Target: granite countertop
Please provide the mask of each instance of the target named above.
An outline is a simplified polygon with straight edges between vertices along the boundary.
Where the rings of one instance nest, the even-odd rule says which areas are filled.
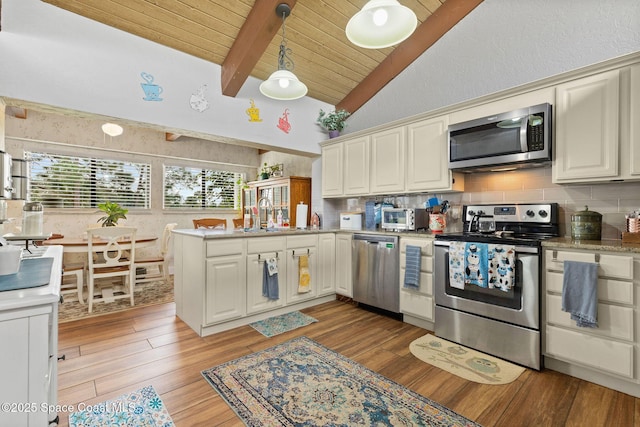
[[[387,235],[403,237],[422,238],[434,239],[434,234],[428,231],[414,232],[373,231],[365,230],[345,230],[332,228],[324,229],[297,229],[276,229],[253,231],[249,231],[229,229],[224,230],[220,229],[174,229],[173,233],[203,238],[206,240],[210,239],[233,238],[287,236],[327,233],[373,234],[378,235]]]
[[[602,251],[622,252],[633,253],[640,253],[640,244],[636,243],[624,243],[620,240],[574,240],[568,237],[559,237],[542,241],[542,246],[546,248],[557,248],[580,249]]]

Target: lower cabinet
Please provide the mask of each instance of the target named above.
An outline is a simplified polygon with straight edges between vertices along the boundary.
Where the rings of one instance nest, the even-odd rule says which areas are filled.
[[[353,297],[353,289],[352,285],[353,281],[352,264],[352,233],[340,233],[336,234],[335,252],[336,267],[335,270],[335,293],[348,297]]]
[[[400,237],[400,310],[404,315],[405,322],[410,323],[429,328],[433,328],[434,316],[433,274],[433,239],[429,237],[421,238],[410,238]],[[421,266],[420,273],[419,288],[415,289],[404,286],[404,281],[406,270],[406,249],[407,245],[417,246],[421,248]],[[426,321],[431,323],[425,323],[420,321]]]
[[[246,309],[245,305],[246,297],[246,257],[242,254],[210,258],[206,260],[206,283],[205,302],[206,312],[205,323],[214,323],[242,317],[246,314]]]
[[[634,263],[639,262],[633,255],[611,253],[557,249],[545,249],[544,294],[544,327],[543,350],[546,366],[552,369],[559,366],[563,372],[594,382],[629,393],[635,389],[635,396],[640,397],[640,341],[637,337],[637,321],[640,311],[633,301],[637,301],[638,284],[634,282]],[[564,264],[566,260],[598,263],[597,304],[597,328],[578,327],[568,312],[562,311],[562,295],[564,275]]]
[[[333,294],[335,293],[336,275],[336,235],[333,233],[324,233],[318,235],[318,263],[317,274],[318,278],[317,282],[317,296]]]
[[[294,236],[287,237],[287,247],[286,251],[287,267],[287,284],[286,303],[289,304],[311,299],[316,297],[320,280],[318,272],[317,234],[312,235]],[[310,283],[307,287],[303,287],[305,277],[309,279]],[[300,264],[306,259],[307,266],[304,272],[304,264]]]
[[[246,279],[247,289],[247,314],[252,314],[277,308],[284,305],[285,298],[285,294],[287,287],[287,260],[285,254],[285,237],[275,237],[273,238],[248,239],[247,246],[247,275]],[[278,270],[279,298],[273,299],[263,296],[263,284],[265,264],[270,259],[276,260]]]

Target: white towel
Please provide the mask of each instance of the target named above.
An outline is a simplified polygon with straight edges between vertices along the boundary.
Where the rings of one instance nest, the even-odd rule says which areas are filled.
[[[562,299],[562,310],[571,314],[571,319],[576,321],[578,327],[584,327],[597,328],[597,272],[598,264],[592,263],[573,261],[564,261],[564,269]]]
[[[488,244],[488,263],[489,289],[499,289],[506,292],[510,291],[514,287],[515,273],[515,249],[514,245]]]
[[[449,249],[449,283],[452,288],[464,289],[464,258],[466,243],[464,242],[451,242]]]

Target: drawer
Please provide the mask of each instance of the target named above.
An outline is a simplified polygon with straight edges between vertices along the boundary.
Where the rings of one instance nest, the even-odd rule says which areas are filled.
[[[399,302],[401,312],[404,313],[431,321],[433,321],[433,298],[413,292],[401,290]]]
[[[400,237],[400,252],[405,254],[407,245],[417,246],[421,247],[421,252],[423,256],[433,256],[433,239],[427,238],[422,239],[410,238],[406,238]]]
[[[623,307],[606,304],[598,304],[598,311],[597,316],[598,324],[598,328],[582,328],[577,326],[575,321],[570,319],[570,314],[561,310],[562,304],[561,296],[557,295],[547,295],[546,302],[547,322],[568,327],[598,335],[630,341],[634,340],[633,308],[627,307]]]
[[[419,289],[408,289],[408,291],[414,293],[419,293],[427,295],[433,295],[433,277],[432,273],[428,272],[421,271],[420,276]],[[405,269],[401,267],[400,274],[400,289],[407,289],[403,286],[404,282],[405,273]]]
[[[634,301],[633,294],[633,282],[628,282],[611,279],[606,279],[598,278],[598,299],[599,301],[619,303],[633,305]],[[551,292],[562,293],[563,285],[563,274],[560,272],[554,272],[548,271],[546,274],[546,291]]]
[[[206,256],[209,257],[221,256],[239,254],[243,254],[245,239],[236,238],[235,239],[221,240],[215,239],[206,241]]]
[[[286,240],[285,237],[257,237],[253,238],[247,238],[247,254],[253,254],[265,252],[274,252],[281,251],[285,249]]]
[[[582,252],[578,252],[551,250],[547,249],[545,252],[546,268],[553,270],[563,270],[563,261],[568,260],[586,262],[598,262],[599,266],[597,275],[609,277],[633,280],[633,257],[631,256],[601,254]]]
[[[633,378],[633,369],[634,349],[633,345],[628,344],[593,336],[586,335],[575,331],[563,329],[551,326],[546,326],[546,346],[545,355],[579,363],[596,369],[600,371],[608,372],[629,378]]]
[[[313,234],[312,235],[292,236],[287,236],[286,241],[287,248],[309,248],[317,246],[317,234]]]
[[[432,272],[433,270],[433,258],[428,256],[422,255],[421,258],[421,271],[428,272]],[[401,268],[405,268],[406,264],[406,254],[401,252],[400,257],[400,264]]]

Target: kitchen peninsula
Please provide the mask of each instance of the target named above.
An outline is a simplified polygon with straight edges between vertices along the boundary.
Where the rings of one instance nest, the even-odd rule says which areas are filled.
[[[205,336],[263,319],[334,300],[336,286],[335,275],[335,232],[319,230],[249,231],[190,229],[174,229],[174,286],[176,314],[201,336]],[[279,299],[264,298],[262,291],[264,263],[273,258],[277,263],[279,291]],[[307,257],[311,284],[309,292],[298,292],[300,257]]]

